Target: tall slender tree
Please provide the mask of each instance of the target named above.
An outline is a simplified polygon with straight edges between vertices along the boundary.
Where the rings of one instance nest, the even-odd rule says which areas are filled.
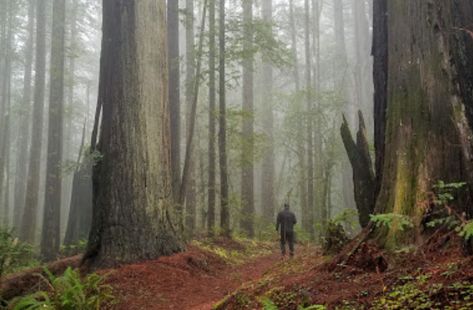
[[[27,179],[25,205],[22,218],[21,231],[20,235],[23,240],[34,243],[37,226],[37,220],[40,180],[40,168],[41,158],[42,140],[44,105],[45,80],[46,66],[46,25],[48,1],[36,1],[36,34],[35,67],[33,113],[31,132],[31,142],[29,158],[28,178]]]
[[[242,98],[243,102],[242,107],[243,112],[242,135],[243,140],[241,178],[241,200],[242,208],[240,225],[242,230],[250,237],[254,237],[254,222],[253,224],[255,210],[254,203],[254,107],[254,79],[253,40],[253,0],[242,0],[243,14],[243,49],[247,52],[242,62],[243,66],[243,83]]]
[[[14,11],[13,9],[14,3],[8,2],[5,9],[5,20],[2,31],[3,43],[4,43],[3,64],[4,75],[2,82],[0,102],[0,200],[3,206],[3,224],[8,227],[9,223],[9,210],[10,206],[8,197],[9,193],[9,159],[11,144],[10,146],[11,119],[10,115],[11,109],[11,95],[12,65],[13,57],[12,53],[13,49],[13,29]]]
[[[195,78],[195,63],[194,28],[194,0],[186,0],[186,15],[185,19],[186,39],[186,78],[185,83],[187,127],[189,128],[192,109],[193,97]],[[189,186],[186,195],[186,221],[185,225],[190,234],[193,234],[196,224],[196,207],[197,203],[196,180],[195,157],[195,152],[193,151],[191,155],[191,162]],[[187,135],[190,135],[189,131],[187,131]]]
[[[219,130],[218,134],[219,152],[220,184],[220,225],[224,235],[229,236],[230,234],[230,223],[229,200],[228,178],[226,138],[226,96],[225,65],[225,0],[219,0]]]
[[[44,259],[48,260],[53,259],[59,251],[60,243],[60,222],[62,178],[63,128],[64,94],[64,72],[65,50],[65,0],[54,0],[53,5],[53,15],[50,72],[49,124],[48,129],[47,163],[46,168],[46,185],[41,247],[41,254]]]
[[[35,1],[29,0],[28,5],[27,37],[24,50],[25,64],[23,82],[23,96],[21,102],[21,108],[19,122],[17,145],[17,156],[15,174],[14,199],[14,225],[19,231],[25,200],[26,181],[28,165],[28,149],[30,133],[30,126],[32,87],[32,74],[34,47]]]
[[[181,178],[180,173],[181,169],[180,148],[180,63],[179,30],[179,1],[173,0],[167,0],[167,25],[168,55],[169,77],[169,91],[168,89],[171,133],[171,166],[173,195],[176,203],[178,201],[180,184]],[[178,208],[182,208],[180,205]]]
[[[306,130],[307,148],[306,147],[307,156],[307,209],[303,211],[303,220],[302,222],[303,226],[313,239],[314,236],[313,217],[313,212],[315,207],[314,182],[314,166],[313,147],[314,149],[313,140],[313,113],[312,94],[313,90],[311,68],[312,68],[311,51],[311,43],[310,36],[311,38],[310,15],[310,4],[309,0],[305,0],[304,5],[305,12],[304,23],[305,45],[305,63],[306,67],[305,74],[305,83],[306,115]]]
[[[262,77],[264,82],[264,86],[262,90],[264,116],[263,121],[263,129],[268,142],[268,145],[264,152],[262,166],[261,189],[261,199],[264,218],[268,221],[272,222],[274,217],[275,210],[274,187],[275,164],[274,149],[274,137],[273,133],[274,129],[273,102],[272,98],[273,84],[273,70],[272,65],[268,59],[263,59],[263,69]],[[264,0],[262,4],[262,13],[265,24],[266,30],[271,37],[273,36],[273,29],[272,25],[273,21],[273,5],[272,0]]]
[[[93,174],[94,192],[93,221],[87,249],[84,259],[84,264],[103,265],[154,258],[164,255],[169,255],[182,249],[180,229],[176,225],[180,220],[173,207],[171,176],[170,116],[168,102],[168,77],[166,33],[166,2],[151,0],[103,0],[103,34],[100,71],[99,96],[103,109],[99,143],[97,149],[103,156],[102,160],[95,165]]]
[[[215,10],[216,4],[215,0],[209,0],[209,112],[208,119],[209,117],[208,155],[208,223],[207,221],[209,234],[212,234],[215,226],[216,182],[216,114],[215,116],[216,108],[216,48],[215,31],[216,27]]]
[[[306,179],[305,151],[304,146],[305,142],[304,135],[304,123],[300,121],[297,125],[297,154],[298,158],[297,162],[298,170],[298,179],[297,183],[300,207],[303,213],[307,211],[307,188],[306,184],[307,178]],[[289,0],[289,17],[291,32],[291,48],[294,65],[293,73],[294,75],[295,89],[297,96],[301,90],[300,74],[299,70],[297,40],[297,31],[296,29],[294,0]],[[297,109],[302,116],[303,114],[303,108],[301,102],[297,101]]]

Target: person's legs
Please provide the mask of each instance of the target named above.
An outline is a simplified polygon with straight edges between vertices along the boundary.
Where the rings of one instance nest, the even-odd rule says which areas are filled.
[[[284,256],[286,252],[285,244],[286,242],[286,237],[284,233],[281,233],[280,236],[280,242],[281,254]]]
[[[292,232],[287,232],[287,235],[286,235],[289,247],[290,255],[291,256],[295,255],[294,254],[294,233]]]

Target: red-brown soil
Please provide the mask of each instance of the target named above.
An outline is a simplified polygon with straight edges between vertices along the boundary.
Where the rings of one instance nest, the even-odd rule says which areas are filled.
[[[324,305],[329,309],[334,309],[349,304],[348,308],[342,309],[369,309],[375,299],[386,294],[397,285],[402,285],[405,277],[415,278],[419,276],[426,276],[426,281],[422,286],[426,288],[433,285],[443,285],[445,289],[432,298],[448,304],[448,287],[455,283],[473,283],[472,257],[464,257],[459,242],[455,242],[453,246],[432,248],[428,247],[420,247],[413,253],[391,253],[383,255],[383,251],[373,248],[371,244],[362,245],[359,249],[347,263],[343,265],[331,266],[332,259],[322,257],[318,252],[310,248],[306,248],[303,253],[291,261],[278,264],[262,278],[237,290],[217,308],[226,310],[239,309],[262,309],[261,297],[266,296],[282,310],[299,309],[299,306]],[[386,271],[382,272],[377,268],[365,265],[365,258],[376,258],[380,256],[388,257]]]
[[[214,304],[246,282],[258,279],[269,269],[281,260],[275,244],[273,254],[251,259],[247,262],[239,265],[231,265],[218,256],[190,245],[186,252],[141,263],[123,266],[115,269],[101,271],[109,274],[108,281],[114,287],[119,303],[112,308],[125,310],[142,309],[211,309]]]

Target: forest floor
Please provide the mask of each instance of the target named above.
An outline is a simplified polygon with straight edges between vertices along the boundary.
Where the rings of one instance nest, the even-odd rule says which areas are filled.
[[[108,274],[108,281],[114,287],[118,302],[112,309],[206,309],[295,309],[473,309],[473,259],[462,255],[460,246],[435,247],[412,252],[408,249],[395,253],[384,253],[369,245],[363,245],[350,261],[333,269],[329,268],[330,257],[324,256],[316,246],[298,245],[295,258],[282,258],[276,242],[268,243],[243,240],[209,240],[192,243],[186,252],[152,261],[124,266],[103,272]],[[387,270],[381,271],[373,265],[367,264],[366,257],[387,256]]]
[[[185,252],[151,261],[124,266],[110,270],[104,270],[103,273],[108,274],[108,282],[114,287],[115,293],[118,297],[118,304],[114,305],[113,309],[131,310],[136,309],[187,309],[202,310],[212,309],[217,302],[235,290],[241,287],[242,283],[246,283],[260,279],[265,273],[281,261],[281,257],[277,250],[277,243],[266,243],[241,240],[237,241],[220,239],[209,242],[193,242]]]

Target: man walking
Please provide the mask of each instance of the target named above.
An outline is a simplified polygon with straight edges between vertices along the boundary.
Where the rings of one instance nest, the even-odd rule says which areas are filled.
[[[277,217],[276,230],[280,232],[280,242],[281,252],[284,257],[286,250],[286,240],[289,247],[289,251],[291,258],[294,254],[294,232],[293,228],[297,221],[294,213],[289,210],[289,204],[285,202],[284,206],[284,210],[278,213]]]

